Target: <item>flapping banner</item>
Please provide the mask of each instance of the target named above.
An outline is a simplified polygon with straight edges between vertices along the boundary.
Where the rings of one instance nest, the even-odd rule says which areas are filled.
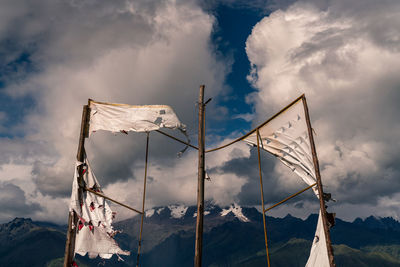
[[[284,164],[303,179],[308,185],[316,184],[315,170],[313,162],[312,154],[305,113],[302,98],[300,99],[267,123],[258,128],[260,137],[260,147],[279,158],[283,164]],[[243,140],[257,146],[257,132],[255,131]],[[318,191],[316,185],[312,188],[318,197]]]
[[[178,129],[185,133],[186,125],[182,124],[171,107],[166,105],[146,105],[140,106],[121,104],[117,104],[97,102],[91,100],[89,101],[90,113],[90,118],[89,133],[90,133],[100,130],[115,132],[126,132],[130,131],[141,132],[147,132],[163,128]]]
[[[304,180],[310,186],[317,182],[309,134],[305,108],[306,103],[302,96],[255,130],[242,140],[257,146],[257,138],[259,138],[259,147],[276,156],[284,164]],[[309,258],[305,267],[330,267],[325,232],[320,210],[316,232]],[[316,185],[311,187],[318,198],[320,196]]]
[[[70,211],[74,210],[79,219],[76,226],[75,252],[83,256],[87,253],[91,259],[99,256],[105,259],[111,258],[113,254],[122,255],[129,255],[130,252],[122,250],[113,238],[118,231],[115,231],[112,226],[113,213],[105,199],[87,191],[83,190],[82,203],[79,202],[78,167],[82,164],[84,187],[88,188],[97,192],[102,193],[101,188],[86,158],[84,162],[77,162],[75,170],[70,206]]]

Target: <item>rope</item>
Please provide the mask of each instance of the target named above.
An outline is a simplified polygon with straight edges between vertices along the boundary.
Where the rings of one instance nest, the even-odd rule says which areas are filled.
[[[189,143],[181,140],[175,137],[164,132],[160,130],[156,130],[156,132],[160,132],[159,133],[164,135],[174,140],[186,145],[187,146],[191,147],[197,150],[199,149],[196,146],[192,145]]]
[[[210,149],[205,151],[205,153],[214,152],[221,149],[225,148],[231,145],[244,139],[255,132],[260,128],[262,127],[280,115],[303,98],[304,96],[304,94],[303,94],[300,96],[284,108],[280,111],[264,122],[259,125],[255,128],[246,134],[234,140],[229,143],[216,148]]]

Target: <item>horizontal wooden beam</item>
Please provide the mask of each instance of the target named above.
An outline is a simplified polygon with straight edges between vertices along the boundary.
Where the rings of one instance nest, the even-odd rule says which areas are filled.
[[[318,183],[315,183],[311,185],[290,196],[279,202],[264,210],[264,213],[279,205],[280,205],[287,201],[304,192],[310,189],[316,185]]]

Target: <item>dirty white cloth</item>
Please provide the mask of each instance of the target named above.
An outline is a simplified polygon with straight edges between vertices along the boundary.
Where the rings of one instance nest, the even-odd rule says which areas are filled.
[[[115,104],[90,101],[89,106],[91,110],[90,113],[90,120],[89,133],[91,133],[100,130],[115,132],[126,132],[130,131],[141,132],[148,132],[162,128],[179,129],[185,133],[185,125],[181,123],[177,116],[171,107],[166,105],[151,105],[135,106],[123,104]]]
[[[325,234],[321,215],[321,211],[320,210],[319,214],[317,227],[311,249],[309,258],[305,266],[306,267],[328,267],[330,266],[329,261],[327,250]]]
[[[316,183],[316,178],[306,118],[303,101],[303,97],[295,103],[264,125],[259,128],[260,140],[260,147],[277,157],[277,158],[305,181],[309,185]],[[320,211],[316,232],[309,258],[305,267],[329,267],[329,262],[326,244],[326,239]],[[257,133],[254,132],[243,140],[253,145],[257,145]],[[317,186],[313,186],[313,190],[317,197],[319,197]]]
[[[83,256],[87,253],[91,259],[99,256],[106,259],[111,258],[113,254],[122,255],[129,255],[130,252],[122,250],[113,238],[113,237],[117,232],[112,228],[113,213],[105,199],[87,191],[83,193],[83,203],[79,204],[78,166],[83,165],[84,173],[83,177],[86,187],[98,192],[102,193],[101,188],[86,158],[84,163],[77,161],[75,171],[70,206],[70,211],[74,210],[79,218],[78,223],[75,227],[76,231],[75,252]]]
[[[260,143],[260,147],[280,159],[280,161],[288,167],[305,181],[309,185],[316,183],[316,179],[307,125],[302,98],[287,109],[260,128],[259,129],[259,133],[261,138]],[[254,132],[243,140],[253,145],[257,145],[257,133]],[[318,191],[316,185],[313,188],[314,193],[318,196]]]

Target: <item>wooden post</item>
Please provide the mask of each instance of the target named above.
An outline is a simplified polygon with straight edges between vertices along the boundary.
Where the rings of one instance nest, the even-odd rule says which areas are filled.
[[[268,267],[270,267],[269,249],[268,248],[267,236],[266,221],[265,214],[264,201],[263,188],[262,173],[261,166],[260,147],[260,141],[259,143],[260,137],[259,131],[257,128],[256,130],[257,145],[258,159],[259,174],[260,180],[260,186],[261,198],[263,214],[262,213],[263,219],[264,233],[265,241],[266,253],[267,257],[267,261]]]
[[[195,267],[201,267],[202,263],[202,248],[203,226],[204,200],[204,195],[205,163],[205,145],[204,112],[204,91],[205,85],[200,85],[198,105],[199,110],[198,133],[198,179],[197,202],[197,214],[196,229],[195,252],[195,261],[194,263]]]
[[[75,246],[76,229],[77,221],[78,223],[78,218],[74,211],[69,211],[68,225],[67,238],[66,242],[64,258],[64,267],[71,267],[73,262]],[[87,104],[83,108],[81,126],[79,142],[77,154],[77,159],[80,163],[84,161],[85,150],[84,149],[85,138],[88,137],[88,133],[89,129],[88,129],[90,114],[90,109]],[[83,181],[82,168],[82,164],[78,168],[79,177],[78,178],[78,184],[81,185]],[[83,190],[79,188],[79,200],[81,203],[82,199]]]
[[[141,221],[139,237],[138,250],[136,266],[138,267],[139,265],[140,256],[141,248],[141,243],[143,227],[143,222],[145,214],[145,203],[146,189],[147,175],[148,157],[149,137],[149,132],[147,132],[146,146],[145,163],[144,183],[143,193],[142,206]]]
[[[308,129],[308,133],[312,152],[313,160],[317,182],[317,186],[319,194],[320,207],[321,211],[324,230],[326,241],[327,250],[329,259],[330,267],[335,267],[334,257],[332,245],[331,243],[330,232],[328,224],[327,215],[324,198],[323,188],[320,173],[318,160],[314,141],[307,103],[304,94],[303,97],[303,103],[306,119]]]

